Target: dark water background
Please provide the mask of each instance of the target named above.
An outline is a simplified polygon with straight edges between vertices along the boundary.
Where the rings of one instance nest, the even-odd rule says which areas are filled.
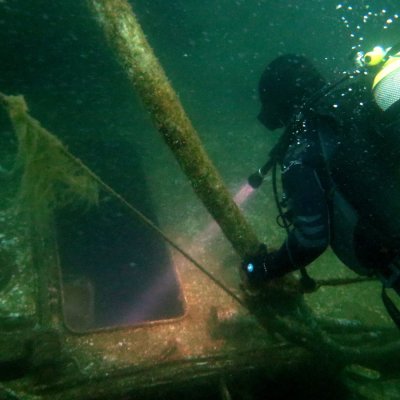
[[[276,135],[268,135],[255,119],[258,110],[257,81],[265,65],[279,54],[290,52],[306,54],[332,80],[353,66],[351,59],[352,47],[359,45],[366,51],[376,45],[390,46],[400,41],[400,23],[393,15],[400,10],[396,1],[340,1],[218,0],[195,1],[181,0],[130,1],[141,24],[199,134],[207,151],[233,193],[252,171],[263,163]],[[152,126],[146,113],[130,86],[83,1],[1,0],[0,5],[0,90],[7,94],[24,94],[33,115],[60,138],[70,149],[106,181],[154,221],[192,238],[202,226],[207,214],[192,193],[187,181]],[[123,212],[103,197],[101,218],[97,211],[85,214],[72,209],[62,211],[58,217],[60,249],[65,277],[82,272],[94,282],[100,300],[96,307],[96,327],[178,316],[182,311],[175,275],[166,248],[155,235],[137,222],[127,223]],[[137,308],[156,279],[166,273],[170,290],[164,291],[159,300],[167,306],[126,320],[126,314],[116,315],[115,310],[123,310],[132,303]],[[263,189],[247,215],[264,241],[281,240],[273,221],[264,219],[267,207],[272,208],[269,189]],[[10,136],[2,135],[3,146],[9,146]],[[369,11],[374,13],[365,24],[362,17]],[[387,18],[393,18],[394,22],[384,29]]]

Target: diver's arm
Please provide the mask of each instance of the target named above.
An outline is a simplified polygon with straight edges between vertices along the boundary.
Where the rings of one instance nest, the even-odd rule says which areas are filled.
[[[283,184],[289,199],[291,213],[293,217],[293,227],[285,241],[278,251],[269,253],[265,250],[243,261],[242,268],[250,284],[255,285],[281,276],[308,265],[324,252],[328,245],[330,232],[328,206],[325,193],[320,184],[315,170],[300,163],[295,163],[283,173]]]

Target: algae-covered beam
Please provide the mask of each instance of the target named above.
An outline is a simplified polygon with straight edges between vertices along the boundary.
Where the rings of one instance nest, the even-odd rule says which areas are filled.
[[[146,39],[144,34],[127,0],[87,0],[92,13],[98,21],[118,59],[151,115],[159,131],[174,154],[179,164],[189,179],[195,192],[220,226],[225,235],[237,252],[242,256],[253,253],[258,247],[259,243],[254,233],[235,204],[212,163],[205,152],[197,135],[178,98]]]

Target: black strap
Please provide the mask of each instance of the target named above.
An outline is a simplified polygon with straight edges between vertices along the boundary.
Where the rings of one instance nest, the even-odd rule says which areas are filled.
[[[383,303],[388,313],[398,328],[400,329],[400,311],[386,293],[385,286],[382,286],[382,291],[381,295]]]
[[[278,211],[281,220],[288,236],[289,236],[290,232],[290,225],[287,219],[286,213],[283,212],[282,205],[279,198],[277,186],[277,162],[273,166],[272,178],[273,190],[275,201]],[[305,267],[301,267],[299,268],[301,275],[300,282],[304,291],[307,292],[313,292],[317,287],[316,281],[308,274]]]

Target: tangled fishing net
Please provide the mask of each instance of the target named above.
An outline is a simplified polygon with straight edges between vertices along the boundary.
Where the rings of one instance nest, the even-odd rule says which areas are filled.
[[[21,210],[47,213],[56,208],[78,202],[90,205],[97,204],[99,191],[96,183],[70,154],[62,143],[36,120],[28,114],[28,108],[23,96],[7,96],[0,93],[0,102],[7,110],[18,141],[18,149],[13,169],[9,172],[13,177],[20,174],[20,183],[17,193],[17,203]]]

